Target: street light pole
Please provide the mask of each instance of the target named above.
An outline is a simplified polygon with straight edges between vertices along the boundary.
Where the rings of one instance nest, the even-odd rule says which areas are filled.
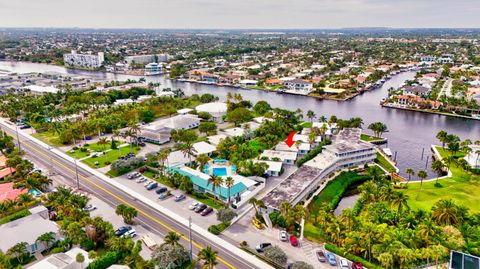
[[[77,161],[78,160],[74,159],[75,167],[76,178],[77,184],[77,190],[78,190],[80,189],[79,182],[78,170]]]
[[[192,219],[190,215],[189,220],[189,245],[190,247],[189,251],[190,257],[191,262],[193,260],[192,239],[192,231],[191,227],[192,223]]]
[[[21,146],[19,138],[18,127],[17,123],[15,123],[15,128],[16,126],[15,131],[16,129],[17,142],[19,150],[21,151]]]

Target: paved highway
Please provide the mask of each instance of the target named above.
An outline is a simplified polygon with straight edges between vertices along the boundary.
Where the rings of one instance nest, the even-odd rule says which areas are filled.
[[[153,233],[163,236],[169,232],[174,231],[182,235],[182,242],[188,249],[188,236],[189,232],[188,227],[186,227],[170,217],[158,211],[139,201],[122,191],[105,182],[89,172],[78,166],[79,183],[81,191],[87,192],[95,196],[113,206],[123,203],[136,208],[139,214],[136,221]],[[28,137],[19,133],[21,147],[26,153],[26,157],[34,163],[40,165],[47,167],[51,167],[52,171],[70,180],[71,185],[76,186],[76,180],[75,165],[67,160],[60,157],[32,141]],[[239,268],[237,269],[259,268],[243,258],[233,254],[229,250],[222,247],[194,232],[193,232],[193,252],[196,253],[201,249],[209,245],[218,252],[218,264],[215,268]],[[0,126],[11,136],[16,139],[15,126],[0,122]]]

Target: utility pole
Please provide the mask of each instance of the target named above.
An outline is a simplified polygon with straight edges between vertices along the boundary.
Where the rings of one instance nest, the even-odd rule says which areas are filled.
[[[78,160],[74,159],[75,167],[76,178],[77,184],[77,190],[78,190],[80,189],[79,182],[78,170],[77,161]]]
[[[15,127],[16,130],[17,142],[19,150],[20,152],[21,150],[21,146],[19,138],[18,128],[17,121],[15,124],[16,129]]]
[[[192,223],[192,219],[190,215],[189,217],[189,248],[190,246],[189,252],[190,256],[190,260],[193,261],[193,256],[192,239],[192,229],[191,227]]]

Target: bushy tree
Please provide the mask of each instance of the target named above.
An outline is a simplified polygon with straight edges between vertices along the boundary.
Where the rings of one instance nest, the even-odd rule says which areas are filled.
[[[270,246],[266,248],[265,247],[264,253],[265,257],[280,265],[285,265],[287,261],[288,258],[284,251],[279,247],[277,246]]]
[[[315,268],[311,265],[305,262],[301,261],[297,261],[292,264],[291,269],[313,269]]]
[[[184,265],[188,263],[190,260],[189,252],[180,244],[163,244],[156,248],[152,255],[152,259],[156,265],[162,268],[169,269],[180,268]]]
[[[222,208],[217,211],[217,220],[220,221],[225,224],[229,224],[237,215],[232,209],[228,208]]]

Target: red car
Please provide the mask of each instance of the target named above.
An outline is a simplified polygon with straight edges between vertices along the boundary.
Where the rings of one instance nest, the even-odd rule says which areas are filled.
[[[291,235],[290,238],[290,242],[292,246],[297,247],[298,245],[298,239],[293,235]]]
[[[352,268],[353,269],[363,269],[363,265],[361,263],[357,262],[353,262],[351,266]]]

